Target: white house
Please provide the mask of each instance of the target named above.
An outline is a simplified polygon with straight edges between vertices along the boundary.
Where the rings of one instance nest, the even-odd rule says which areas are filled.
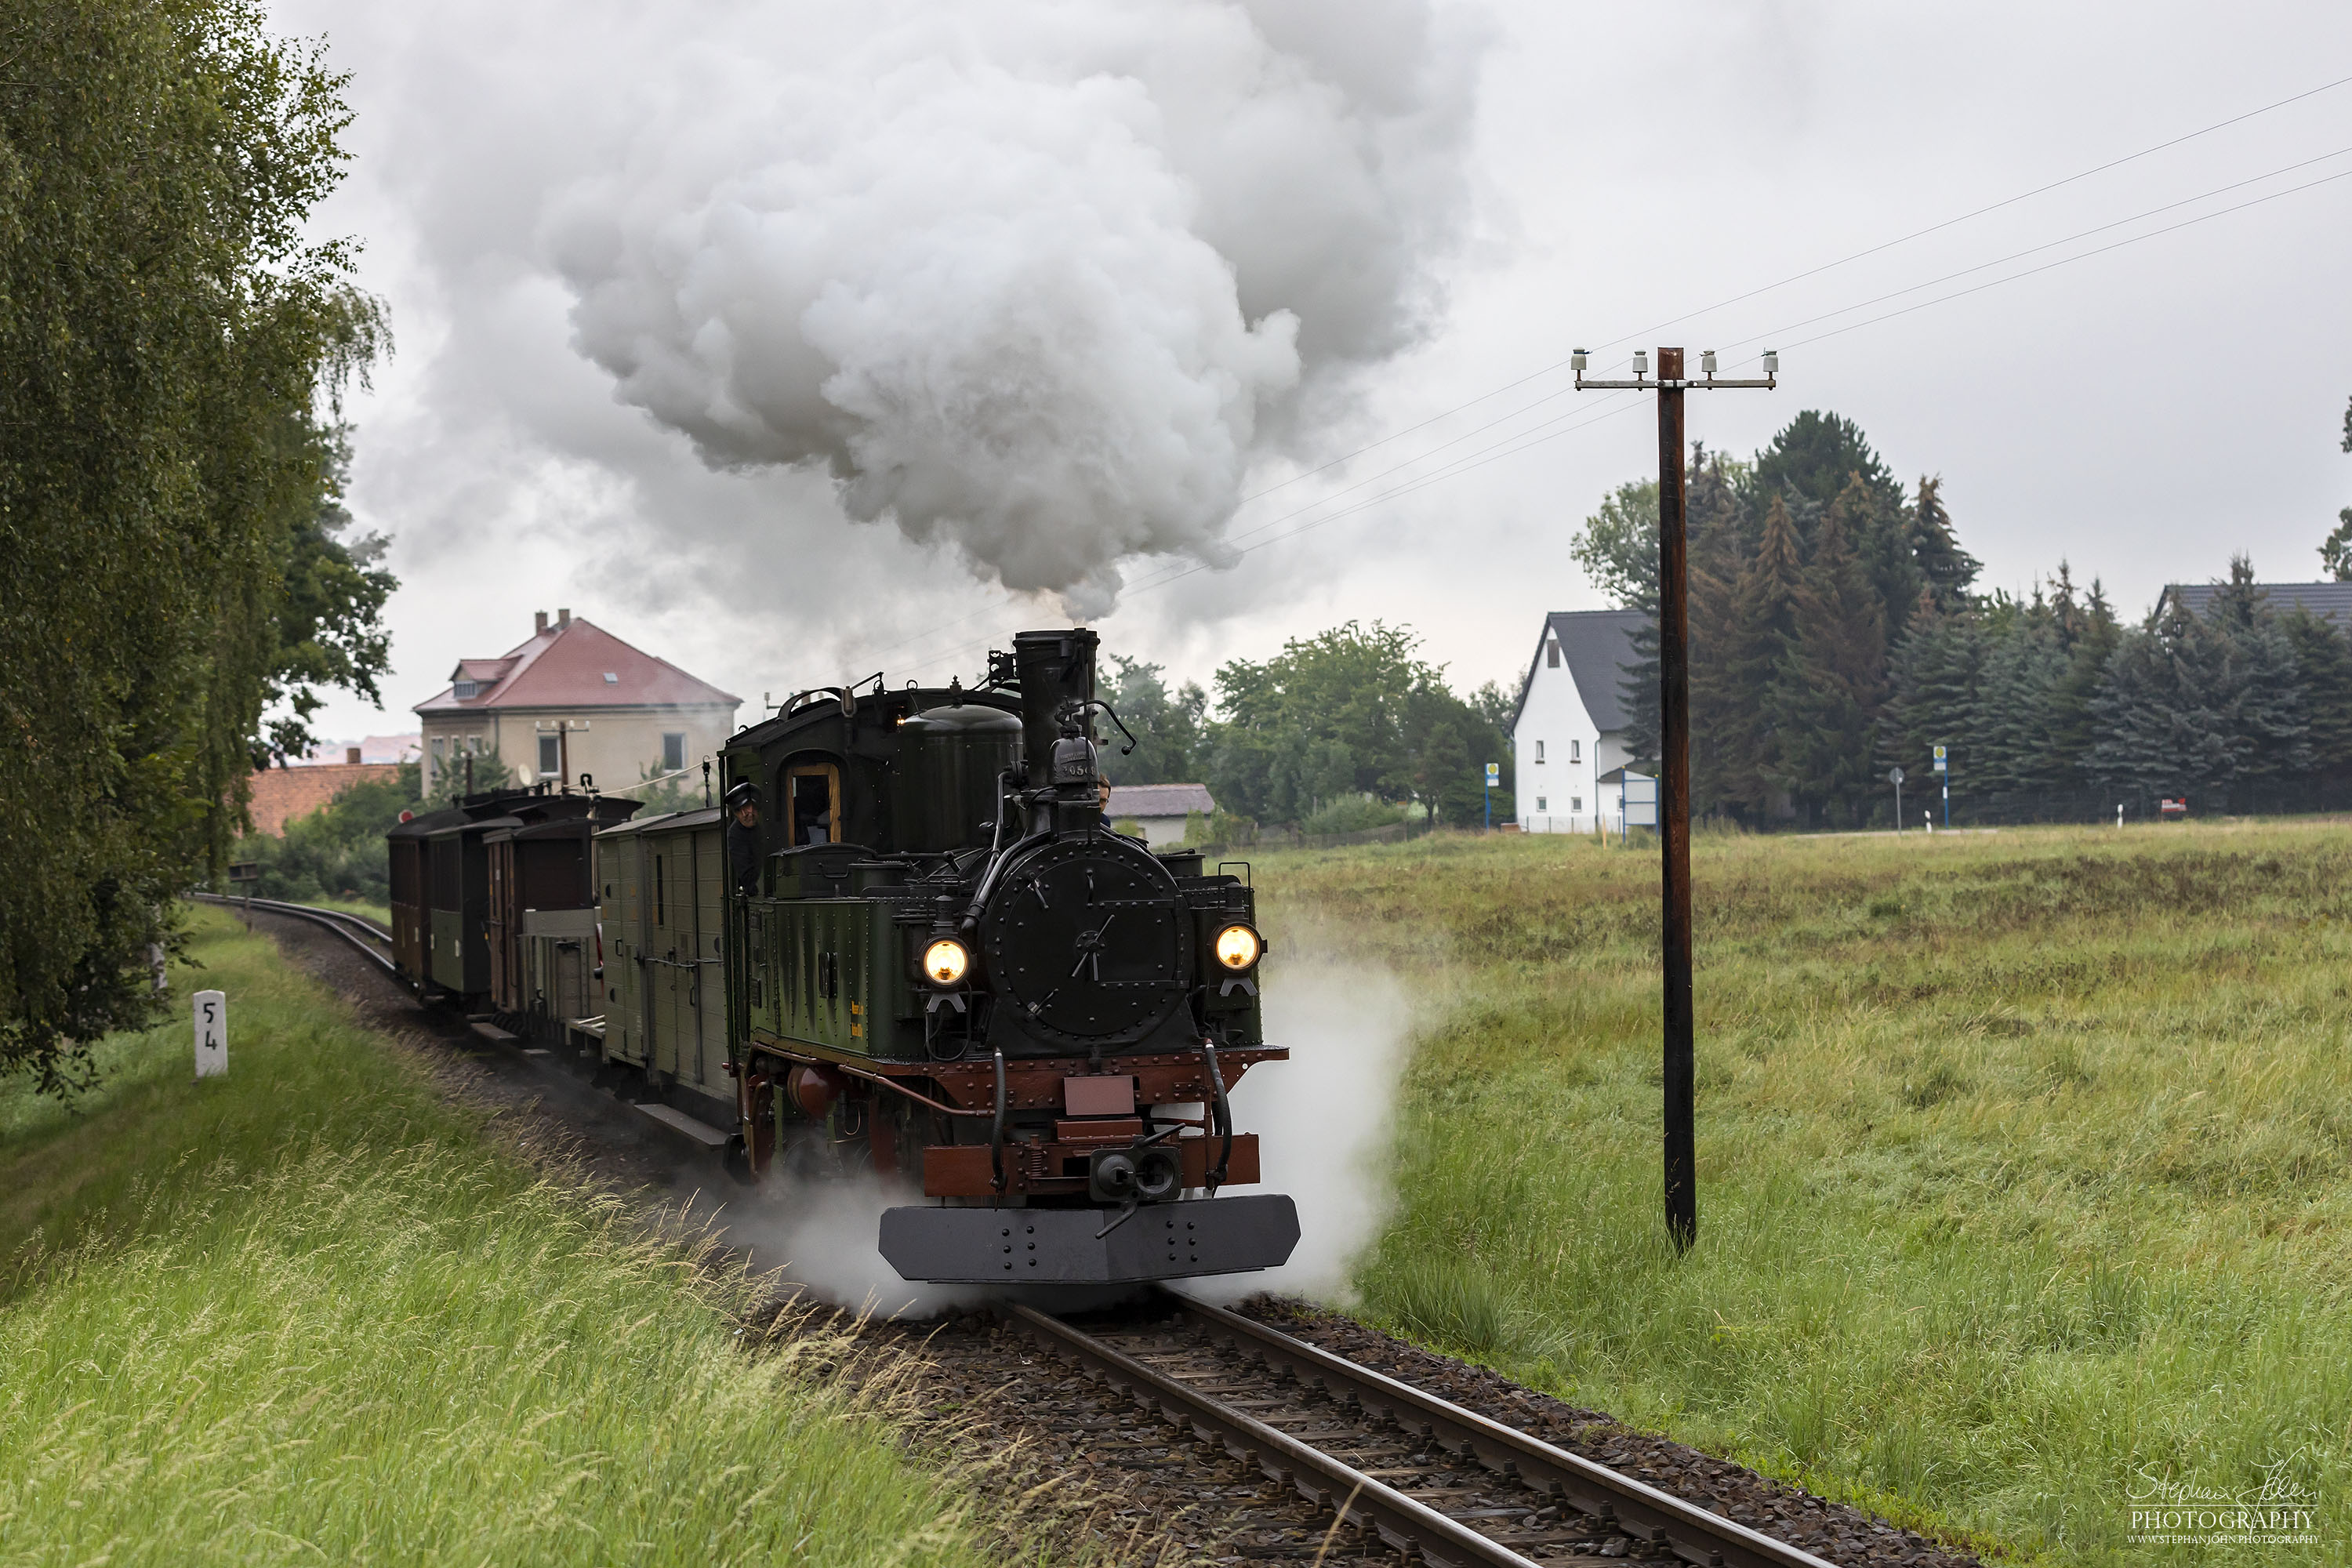
[[[1111,823],[1132,820],[1143,827],[1147,843],[1156,847],[1183,843],[1189,816],[1195,812],[1207,818],[1216,808],[1207,786],[1198,784],[1159,784],[1112,786],[1105,818]]]
[[[1514,721],[1515,790],[1519,826],[1527,832],[1587,833],[1616,822],[1618,784],[1598,781],[1632,760],[1623,740],[1628,722],[1622,686],[1623,669],[1638,660],[1632,638],[1647,618],[1640,611],[1556,612],[1548,616]]]

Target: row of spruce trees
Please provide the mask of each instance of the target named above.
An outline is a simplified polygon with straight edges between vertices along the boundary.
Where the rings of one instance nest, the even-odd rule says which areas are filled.
[[[1693,810],[1756,826],[1862,826],[1891,818],[1890,768],[1926,784],[1936,744],[1947,746],[1959,815],[2084,816],[2172,795],[2242,800],[2266,785],[2278,802],[2352,782],[2352,644],[2332,622],[2269,603],[2242,557],[2200,616],[2170,595],[2136,626],[2121,624],[2097,580],[2082,588],[2065,563],[2025,598],[1974,591],[1980,563],[1961,546],[1935,477],[1902,486],[1851,420],[1808,411],[1747,462],[1696,449],[1689,476]],[[1622,605],[1655,613],[1656,490],[1654,481],[1620,486],[1587,522],[1575,545],[1580,563]],[[1655,633],[1648,631],[1624,677],[1637,755],[1656,756]]]

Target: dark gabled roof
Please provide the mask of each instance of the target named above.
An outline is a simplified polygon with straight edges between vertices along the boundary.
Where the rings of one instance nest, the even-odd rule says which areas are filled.
[[[2308,609],[2314,616],[2352,627],[2352,582],[2324,581],[2312,583],[2257,584],[2253,586],[2267,595],[2271,609],[2285,615],[2299,607]],[[2210,583],[2200,584],[2168,584],[2165,595],[2177,600],[2192,614],[2201,617],[2222,584]]]
[[[1599,732],[1623,731],[1630,724],[1622,689],[1623,670],[1639,661],[1633,641],[1634,634],[1649,623],[1648,615],[1637,609],[1550,613],[1532,658],[1513,718],[1514,731],[1538,669],[1541,668],[1546,641],[1556,638],[1561,647],[1563,665],[1572,676],[1580,697]]]

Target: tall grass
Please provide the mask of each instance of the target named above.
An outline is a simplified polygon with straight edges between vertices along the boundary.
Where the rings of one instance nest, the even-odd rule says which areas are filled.
[[[201,979],[230,993],[231,1075],[189,1082],[184,1028],[110,1043],[109,1089],[67,1111],[13,1097],[4,1105],[11,1296],[0,1310],[0,1563],[253,1562],[721,1563],[734,1562],[954,1563],[984,1560],[964,1489],[903,1452],[878,1408],[887,1378],[854,1394],[801,1364],[839,1347],[788,1337],[746,1346],[740,1330],[752,1284],[647,1231],[618,1205],[546,1180],[478,1135],[479,1130],[223,914],[199,915]]]
[[[1264,857],[1259,898],[1277,942],[1353,952],[1406,971],[1427,1001],[1396,1137],[1394,1222],[1359,1270],[1370,1310],[1391,1325],[1622,1416],[1919,1522],[2084,1564],[2142,1561],[2160,1549],[2132,1543],[2129,1495],[2158,1477],[2234,1491],[2277,1474],[2319,1494],[2320,1562],[2352,1561],[2352,1089],[2345,1013],[2352,942],[2352,835],[2331,824],[1806,840],[1714,835],[1695,846],[1701,1238],[1685,1258],[1665,1245],[1660,1211],[1656,858],[1575,839],[1440,839],[1329,857]],[[2162,1547],[2182,1562],[2315,1548]]]

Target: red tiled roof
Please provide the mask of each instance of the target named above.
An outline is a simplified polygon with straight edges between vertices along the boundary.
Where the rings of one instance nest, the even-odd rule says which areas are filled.
[[[582,617],[539,633],[499,659],[463,659],[452,678],[484,682],[476,698],[459,700],[453,685],[414,709],[419,714],[454,714],[485,710],[668,707],[738,704],[740,700],[625,642]]]

